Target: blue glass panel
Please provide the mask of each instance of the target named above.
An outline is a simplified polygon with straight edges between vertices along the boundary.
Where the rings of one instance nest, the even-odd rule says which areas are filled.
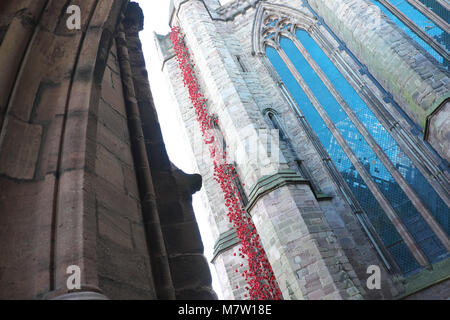
[[[397,264],[401,265],[410,266],[414,265],[415,262],[417,265],[417,262],[413,261],[414,258],[409,254],[404,254],[406,253],[408,249],[405,243],[403,242],[398,242],[398,243],[388,248],[388,250],[391,254],[391,255],[395,257]],[[409,272],[414,271],[412,270],[405,272],[406,275]]]
[[[380,147],[385,150],[397,144],[395,141],[381,124],[365,103],[354,89],[317,44],[309,35],[306,31],[299,29],[296,32],[296,36],[322,70],[339,93],[364,124],[369,124],[366,127]]]
[[[432,263],[445,257],[448,253],[434,233],[379,159],[347,116],[331,93],[305,59],[298,51],[292,41],[286,38],[281,38],[281,46],[293,64],[300,73],[314,95],[326,111],[328,115],[347,142],[349,146],[370,174],[382,192],[424,253]],[[297,34],[300,40],[326,74],[330,74],[330,79],[335,84],[338,91],[347,102],[350,107],[354,106],[354,110],[361,121],[379,144],[383,150],[390,150],[397,145],[356,92],[334,66],[328,58],[306,32],[300,30]],[[340,168],[341,173],[356,172],[352,166],[348,167],[348,159],[343,161],[342,152],[337,152],[335,156],[331,154],[337,150],[342,151],[331,137],[329,131],[324,128],[323,122],[318,119],[317,115],[312,118],[313,122],[312,127],[316,129],[319,137],[335,163],[340,161],[346,166]],[[303,90],[301,94],[304,106],[308,105],[308,112],[304,113],[309,121],[308,113],[313,113],[314,108],[308,100]],[[350,174],[346,179],[351,189],[360,188],[360,181],[351,181],[347,178],[354,175]],[[289,81],[296,83],[295,78]],[[286,67],[285,72],[290,74]],[[315,123],[321,124],[316,127]]]
[[[429,35],[439,42],[446,50],[449,50],[450,41],[449,34],[441,29],[425,16],[404,0],[397,0],[393,4],[417,25],[425,31]],[[450,62],[436,51],[426,42],[422,39],[412,30],[377,0],[372,0],[372,2],[380,8],[382,12],[386,15],[406,33],[440,63],[444,65],[448,69],[450,66]]]
[[[289,70],[274,48],[266,47],[266,54],[298,105],[299,105],[307,120],[314,130],[322,144],[327,151],[330,157],[365,211],[378,234],[386,247],[390,252],[404,274],[417,270],[419,266],[401,238],[399,234],[378,203],[359,174],[352,165],[348,157],[337,142]]]
[[[419,196],[435,218],[449,235],[450,233],[450,225],[449,221],[450,211],[447,206],[412,162],[401,150],[398,145],[389,133],[382,125],[354,89],[317,44],[309,35],[305,30],[297,30],[296,35],[299,40],[332,83],[333,85],[366,128],[374,139],[383,150],[394,165],[413,189]],[[375,165],[373,162],[370,173],[374,176],[385,180],[389,180],[387,171],[383,166]],[[373,161],[380,162],[374,159]]]
[[[450,20],[450,11],[444,8],[440,3],[435,0],[418,0],[422,3],[429,9],[435,13],[443,19],[444,21],[449,22]],[[443,0],[445,1],[447,0]]]
[[[417,168],[413,164],[411,160],[403,153],[397,145],[385,151],[387,155],[398,170],[405,179],[418,195],[431,212],[433,216],[447,233],[450,234],[450,211],[448,207],[431,186],[429,183]]]
[[[447,32],[446,32],[426,16],[405,0],[396,0],[391,2],[396,8],[404,14],[410,19],[418,26],[430,36],[438,42],[448,51],[450,48],[449,36]]]
[[[414,206],[404,204],[411,202],[407,196],[395,181],[390,173],[378,158],[357,129],[353,124],[334,97],[307,61],[300,53],[294,44],[290,39],[283,37],[280,42],[281,46],[295,67],[301,74],[304,80],[315,96],[327,113],[329,117],[335,124],[351,149],[366,168],[369,173],[375,173],[372,177],[379,187],[384,196],[387,198],[393,208],[426,256],[432,262],[438,261],[446,256],[447,252],[444,247],[426,222]],[[335,69],[331,62],[328,58],[310,36],[304,31],[298,31],[299,39],[310,54],[321,68],[326,75],[328,72],[328,68]],[[364,102],[354,94],[349,94],[350,98],[346,96],[346,92],[355,92],[343,76],[335,83],[344,99],[350,107],[354,104],[352,99],[357,99],[357,105],[361,113],[361,108],[368,109]],[[433,238],[435,243],[438,245],[438,250],[428,250],[425,239],[411,232],[417,228],[414,224],[420,224],[427,234],[428,238]],[[372,167],[372,162],[376,162],[376,167],[379,169],[377,173]],[[372,126],[366,124],[366,128],[371,132]],[[311,40],[304,44],[305,37]],[[376,118],[372,119],[379,125],[381,125]],[[341,86],[344,82],[348,83],[346,87]]]

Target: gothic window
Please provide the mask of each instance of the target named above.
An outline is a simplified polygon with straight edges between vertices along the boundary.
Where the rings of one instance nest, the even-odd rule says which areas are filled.
[[[450,17],[449,9],[450,5],[443,2],[447,0],[440,1],[432,0],[371,0],[385,14],[415,41],[438,61],[448,69],[450,65],[449,59],[450,41],[450,36],[448,32],[450,29],[449,21]]]
[[[281,124],[279,117],[275,112],[268,110],[267,110],[265,115],[266,117],[269,121],[274,129],[278,130],[280,139],[284,141],[287,141],[288,139],[284,129],[282,125]]]
[[[242,57],[238,56],[236,56],[236,59],[240,67],[240,70],[245,73],[246,72],[248,72],[248,70],[246,66],[243,61]]]
[[[265,110],[264,109],[264,114],[269,123],[271,124],[272,128],[278,130],[281,143],[286,145],[287,148],[295,160],[296,168],[299,174],[310,182],[313,191],[316,196],[322,195],[322,190],[318,187],[309,171],[305,166],[302,160],[298,156],[282,124],[279,114],[275,111],[270,108]]]
[[[227,148],[227,146],[226,141],[219,124],[218,123],[217,118],[214,118],[213,121],[214,138],[217,144],[218,144],[219,150],[223,153],[225,153]]]
[[[292,17],[300,13],[290,14],[267,12],[262,14],[261,35],[265,46],[264,52],[302,113],[354,196],[358,201],[384,245],[403,273],[408,274],[426,265],[448,257],[449,229],[449,208],[432,187],[408,156],[403,153],[399,145],[378,119],[358,92],[330,59],[330,53],[325,51],[311,35],[313,24],[305,14],[304,21]]]
[[[238,174],[236,170],[236,165],[234,161],[231,167],[231,173],[234,178],[233,180],[234,186],[238,192],[241,202],[244,207],[248,204],[248,199],[241,181]],[[213,118],[214,139],[216,140],[217,146],[223,155],[227,152],[227,145],[226,140],[223,134],[217,118]]]
[[[234,163],[233,166],[234,167],[232,173],[234,176],[235,177],[233,181],[236,188],[239,194],[240,198],[240,200],[243,206],[246,207],[248,203],[248,198],[243,187],[243,185],[237,172],[235,168],[236,168],[236,163]]]

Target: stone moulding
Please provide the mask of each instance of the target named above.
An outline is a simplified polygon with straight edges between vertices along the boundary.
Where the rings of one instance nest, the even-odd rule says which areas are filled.
[[[427,112],[422,120],[421,125],[424,129],[423,137],[425,141],[426,140],[428,139],[430,123],[432,122],[431,118],[437,113],[438,113],[440,109],[445,103],[449,101],[450,97],[450,93],[449,93],[444,96],[439,98],[432,106],[428,112]]]
[[[211,262],[214,262],[215,258],[220,254],[226,250],[232,247],[233,247],[239,243],[239,241],[236,230],[234,229],[221,233],[218,238],[214,245],[213,258],[212,256]]]
[[[162,70],[163,70],[166,63],[168,61],[177,56],[173,48],[173,46],[168,34],[166,35],[161,35],[154,32],[153,36],[157,46],[159,55],[160,55],[160,61],[162,61],[161,71]]]
[[[269,176],[264,176],[258,180],[256,184],[251,188],[249,195],[249,201],[246,209],[249,214],[251,210],[256,203],[261,197],[270,192],[283,186],[291,184],[306,184],[311,185],[310,181],[298,175],[296,171],[292,170],[281,170],[276,174]],[[317,200],[329,200],[333,197],[327,194],[321,193],[317,193],[313,192]]]
[[[207,10],[212,20],[224,21],[225,22],[234,20],[235,17],[246,12],[249,8],[254,7],[263,0],[237,0],[233,2],[228,3],[216,9],[211,11],[208,7],[203,0],[200,0],[203,4]],[[178,8],[176,8],[173,0],[171,0],[169,11],[169,25],[172,26],[173,17],[178,15],[178,11],[182,4],[190,0],[184,0],[179,3]]]
[[[173,27],[174,26],[173,21],[173,17],[178,17],[178,13],[183,4],[184,4],[190,1],[191,0],[181,0],[176,7],[173,0],[171,0],[169,12],[169,26]],[[219,16],[214,10],[212,12],[210,9],[205,3],[203,0],[197,0],[199,1],[203,4],[211,19],[214,20],[223,21],[225,22],[226,20],[220,17]]]
[[[401,300],[411,295],[434,285],[450,280],[449,269],[450,271],[450,257],[444,260],[434,264],[431,269],[424,269],[418,273],[409,277],[405,281],[405,292],[396,298],[397,300]]]
[[[290,21],[295,21],[295,26],[305,30],[309,30],[313,25],[317,23],[317,19],[316,18],[294,8],[288,6],[276,4],[272,4],[267,2],[263,2],[258,5],[256,11],[254,21],[252,29],[252,55],[257,55],[261,56],[265,55],[265,40],[262,36],[264,27],[263,23],[265,19],[274,13],[278,14],[290,19]]]
[[[248,204],[246,208],[247,212],[251,215],[251,211],[253,207],[260,198],[265,195],[283,186],[291,184],[310,184],[309,180],[305,179],[300,176],[293,170],[282,170],[277,173],[273,175],[269,176],[264,176],[257,181],[255,185],[251,189],[249,196],[249,200]]]
[[[241,14],[245,14],[246,11],[251,7],[255,7],[257,3],[261,1],[262,0],[236,0],[236,1],[228,3],[224,5],[217,9],[217,13],[227,21],[232,20],[238,15]]]
[[[427,116],[424,133],[424,140],[431,144],[431,145],[446,161],[450,161],[450,151],[448,150],[448,146],[449,142],[447,138],[449,134],[450,130],[448,126],[448,111],[450,103],[450,93],[445,98],[437,107],[433,107],[433,111]]]

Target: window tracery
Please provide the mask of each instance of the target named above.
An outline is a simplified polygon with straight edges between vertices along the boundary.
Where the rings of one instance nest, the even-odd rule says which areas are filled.
[[[432,263],[448,256],[449,244],[448,206],[433,189],[413,163],[403,152],[401,147],[381,123],[368,105],[366,99],[361,99],[358,92],[333,64],[332,60],[317,43],[320,36],[317,26],[317,19],[306,13],[284,6],[266,5],[262,4],[256,15],[253,43],[255,53],[261,56],[266,55],[289,93],[308,121],[349,187],[360,203],[387,249],[405,274],[427,264]],[[426,229],[427,237],[414,231],[420,225],[421,230]],[[439,202],[439,208],[432,205]],[[409,203],[408,207],[400,203]],[[416,222],[411,224],[413,218]]]

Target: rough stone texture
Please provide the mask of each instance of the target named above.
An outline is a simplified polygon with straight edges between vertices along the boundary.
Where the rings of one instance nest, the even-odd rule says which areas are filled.
[[[280,142],[280,166],[275,166],[269,159],[256,164],[241,158],[236,159],[237,171],[248,195],[260,178],[287,169],[298,171],[294,162],[296,154],[309,172],[315,185],[329,198],[316,198],[314,191],[309,184],[292,184],[276,188],[258,199],[250,211],[285,299],[390,299],[400,297],[405,290],[403,279],[387,270],[329,170],[329,160],[318,151],[309,133],[299,123],[300,119],[288,104],[276,80],[268,71],[266,57],[252,55],[254,48],[252,37],[255,14],[264,1],[235,1],[222,7],[214,0],[174,0],[170,16],[172,25],[180,26],[185,36],[185,41],[193,57],[196,72],[203,92],[208,100],[208,111],[218,116],[220,128],[228,146],[227,152],[232,155],[256,130],[270,128],[263,114],[267,107],[275,110],[293,144],[292,151]],[[213,236],[217,239],[230,229],[220,186],[213,180],[212,163],[203,142],[187,92],[183,84],[167,37],[157,35],[164,69],[175,101],[178,107],[177,120],[186,130],[186,139],[192,147],[191,157],[203,178],[204,188],[201,193],[205,208],[209,210],[209,221]],[[396,138],[413,129],[388,100],[383,101],[384,94],[367,75],[359,72],[359,67],[322,25],[317,25],[330,45],[332,51],[341,51],[342,58],[351,73],[358,73],[357,86],[366,87],[382,105],[384,114],[399,122],[392,131]],[[213,262],[217,270],[225,298],[243,299],[241,266],[242,260],[234,255],[240,247],[237,243],[216,255]],[[394,92],[399,103],[417,124],[425,109],[430,111],[429,101],[439,100],[447,83],[445,79],[437,75],[444,83],[435,91],[427,91],[427,99],[413,102],[403,96],[409,94],[391,87],[392,82],[402,78],[401,72],[411,72],[407,76],[421,78],[415,67],[408,66],[405,61],[403,69],[386,77],[375,73],[379,82]],[[382,290],[367,290],[366,285],[368,265],[380,265],[382,274]],[[311,12],[297,0],[278,0],[269,3],[293,8],[311,16]],[[342,40],[356,46],[359,42],[370,36],[382,38],[380,34],[367,31],[369,36],[364,39],[362,32],[353,39],[344,34]],[[357,2],[361,5],[352,7],[349,11],[368,7],[366,1],[326,1],[329,6]],[[361,52],[361,60],[372,70],[384,62],[366,59]],[[356,15],[357,19],[333,19],[335,23],[363,23]],[[421,61],[437,73],[443,73],[430,61]],[[404,46],[411,47],[409,41],[402,35],[397,35]],[[422,146],[423,138],[414,136],[410,141]],[[330,27],[339,35],[339,27],[331,23]],[[429,87],[429,83],[421,79],[420,85]],[[330,10],[325,18],[336,14]],[[429,291],[432,297],[432,289],[428,288],[422,292]],[[417,92],[421,88],[412,86]]]
[[[145,232],[140,210],[140,203],[128,130],[119,63],[118,62],[116,45],[114,40],[108,59],[102,82],[102,93],[99,104],[96,142],[97,146],[95,168],[97,176],[97,188],[96,211],[98,232],[97,245],[97,253],[99,264],[99,288],[108,287],[104,294],[112,299],[152,299],[156,298],[146,242],[139,239],[145,238]]]
[[[352,50],[360,59],[366,63],[370,71],[380,79],[387,88],[401,104],[405,112],[420,125],[424,128],[426,119],[444,100],[450,89],[450,78],[446,72],[430,59],[425,58],[423,51],[419,50],[408,38],[404,37],[402,31],[388,20],[383,14],[378,17],[379,9],[374,5],[362,0],[346,0],[340,1],[308,0],[312,7],[322,16],[325,21]],[[366,23],[369,15],[377,16],[377,21],[373,23]]]
[[[436,297],[440,297],[440,299],[450,300],[450,280],[448,279],[446,280],[441,282],[437,284],[430,288],[431,289],[421,291],[411,295],[405,298],[405,300],[436,300]]]
[[[202,179],[200,175],[187,175],[170,163],[164,144],[155,107],[152,98],[145,65],[144,57],[138,33],[141,28],[136,21],[125,20],[127,42],[130,53],[130,61],[137,103],[141,115],[142,127],[149,163],[150,163],[162,232],[167,252],[169,265],[172,276],[176,299],[215,299],[216,295],[211,288],[211,278],[208,267],[208,263],[203,255],[203,247],[199,231],[191,204],[192,200],[191,194],[201,189]],[[192,273],[198,276],[192,277]]]
[[[6,1],[0,4],[0,64],[4,67],[0,80],[0,299],[158,299],[158,286],[150,258],[153,248],[143,216],[143,189],[136,174],[137,153],[131,135],[122,66],[118,57],[118,46],[114,38],[123,14],[125,27],[132,28],[131,20],[142,26],[143,16],[138,5],[124,0],[42,1]],[[188,299],[214,299],[209,271],[203,257],[203,250],[191,204],[191,194],[201,188],[201,177],[184,173],[174,168],[167,157],[151,96],[137,31],[128,48],[130,53],[139,57],[136,79],[131,83],[143,104],[140,116],[144,119],[148,152],[151,156],[146,165],[156,172],[167,172],[170,177],[154,199],[162,215],[185,217],[179,224],[165,223],[168,251],[188,258],[174,263],[167,280],[176,284],[177,297]],[[66,9],[71,3],[81,7],[82,30],[68,30],[65,25]],[[68,275],[66,270],[71,264],[81,267],[81,289],[70,292],[66,285]]]
[[[450,161],[450,100],[446,100],[435,112],[434,114],[430,116],[427,136],[430,143],[447,161]]]

